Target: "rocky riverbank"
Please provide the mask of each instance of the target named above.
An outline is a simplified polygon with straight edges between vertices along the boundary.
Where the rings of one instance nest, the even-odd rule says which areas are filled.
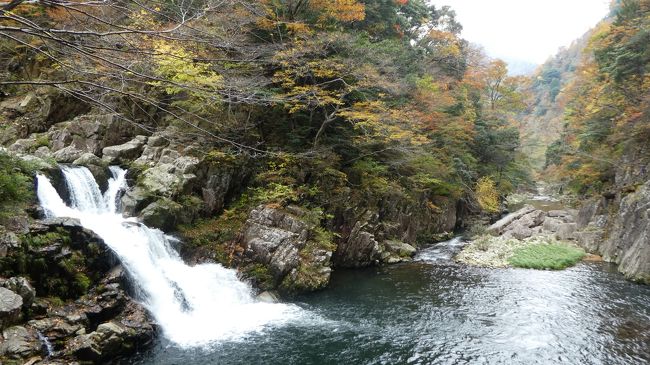
[[[527,205],[517,211],[509,214],[487,228],[486,234],[479,236],[466,245],[456,257],[457,261],[472,265],[488,267],[510,267],[510,260],[518,249],[535,245],[576,245],[578,236],[576,218],[578,212],[573,210],[554,210],[546,211],[535,209],[532,205]]]
[[[284,295],[322,289],[328,285],[331,272],[337,267],[362,267],[408,261],[415,254],[417,243],[446,238],[457,224],[457,200],[448,196],[408,196],[395,192],[372,198],[350,189],[339,171],[334,171],[314,182],[328,187],[335,196],[348,196],[355,201],[317,205],[303,187],[317,166],[295,166],[295,170],[278,177],[276,161],[228,151],[215,150],[203,139],[187,135],[175,125],[138,129],[115,115],[98,113],[86,107],[64,108],[70,101],[54,91],[4,99],[0,105],[3,153],[29,164],[31,173],[24,172],[21,178],[29,182],[36,171],[46,174],[63,199],[70,203],[66,184],[57,166],[69,164],[87,167],[105,192],[111,164],[129,169],[127,177],[130,187],[120,199],[122,213],[181,238],[180,252],[191,263],[216,262],[239,270],[241,276],[261,291],[270,290]],[[130,354],[149,344],[156,334],[156,326],[145,309],[131,298],[129,278],[102,240],[73,219],[45,220],[34,194],[34,184],[28,182],[29,198],[12,211],[13,218],[0,217],[0,280],[2,291],[0,360],[6,364],[45,363],[104,362],[108,359]],[[276,183],[277,179],[290,179],[296,188]]]
[[[68,364],[80,361],[98,363],[131,353],[148,345],[155,336],[156,328],[147,311],[128,295],[127,276],[98,236],[84,228],[74,218],[24,222],[24,231],[18,235],[12,232],[4,232],[0,241],[0,331],[0,358],[3,364]]]

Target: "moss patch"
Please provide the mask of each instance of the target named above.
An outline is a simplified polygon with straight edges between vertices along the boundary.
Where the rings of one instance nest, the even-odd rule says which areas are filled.
[[[579,248],[565,244],[556,243],[558,244],[536,244],[516,249],[508,261],[513,266],[523,268],[560,270],[574,265],[585,256],[585,251]]]

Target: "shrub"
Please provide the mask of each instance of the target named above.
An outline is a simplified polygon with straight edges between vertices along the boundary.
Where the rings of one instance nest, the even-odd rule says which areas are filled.
[[[30,176],[32,169],[24,162],[6,154],[0,152],[0,216],[10,214],[15,207],[27,203],[33,197],[32,180]]]
[[[523,268],[560,270],[574,265],[584,257],[586,253],[582,249],[564,244],[536,244],[516,249],[513,255],[508,261],[512,266]]]
[[[491,213],[497,212],[499,209],[499,194],[496,188],[494,181],[489,177],[485,176],[485,177],[480,178],[476,184],[475,190],[476,198],[481,208],[485,211]]]

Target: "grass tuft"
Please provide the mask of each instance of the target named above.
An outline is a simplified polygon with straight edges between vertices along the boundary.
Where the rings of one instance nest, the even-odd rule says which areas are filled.
[[[585,256],[585,251],[579,248],[563,244],[535,244],[516,249],[512,257],[509,258],[508,262],[515,267],[535,269],[543,269],[560,270],[574,265]]]

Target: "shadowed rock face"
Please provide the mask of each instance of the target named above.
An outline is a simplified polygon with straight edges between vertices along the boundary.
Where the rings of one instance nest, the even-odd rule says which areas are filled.
[[[34,357],[44,357],[43,340],[47,339],[52,347],[51,359],[65,363],[71,363],[81,360],[93,363],[103,363],[118,356],[129,354],[150,344],[154,338],[156,330],[146,309],[132,300],[126,292],[127,278],[121,267],[114,267],[115,260],[101,239],[92,232],[82,227],[77,219],[59,218],[31,223],[27,233],[2,238],[5,246],[0,263],[0,279],[0,330],[4,330],[0,339],[0,363],[5,360],[23,363]],[[58,297],[54,301],[44,297]]]
[[[635,190],[624,195],[620,194],[612,199],[600,199],[592,201],[584,205],[580,212],[578,223],[582,230],[579,234],[579,242],[586,248],[592,251],[600,253],[606,261],[617,263],[619,271],[632,280],[650,284],[650,182],[646,182]]]
[[[290,206],[285,209],[279,209],[263,206],[259,206],[250,213],[243,234],[243,244],[246,250],[246,254],[254,261],[267,267],[273,277],[276,286],[286,291],[292,292],[316,290],[325,287],[329,282],[331,272],[330,261],[332,255],[331,242],[324,248],[323,244],[312,240],[314,227],[303,219],[304,212],[299,208]]]

